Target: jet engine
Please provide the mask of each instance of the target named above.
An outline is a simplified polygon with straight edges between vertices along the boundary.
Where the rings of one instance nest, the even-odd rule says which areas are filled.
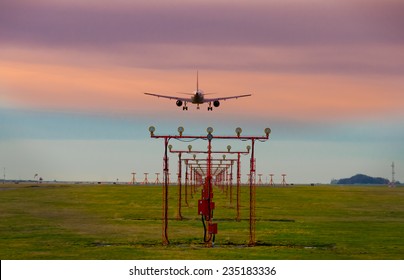
[[[219,107],[220,106],[220,102],[217,100],[213,102],[214,107]]]
[[[182,106],[183,102],[181,100],[178,100],[177,99],[176,104],[178,107]]]

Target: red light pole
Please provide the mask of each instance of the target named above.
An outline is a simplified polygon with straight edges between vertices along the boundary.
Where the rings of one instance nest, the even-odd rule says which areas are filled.
[[[182,152],[178,152],[178,207],[177,216],[177,220],[182,220],[183,218],[181,213],[181,209],[182,191]],[[168,147],[170,152],[172,153],[172,145],[169,145]]]
[[[189,176],[188,171],[188,162],[189,161],[185,160],[185,169],[186,167],[185,172],[185,202],[187,207],[189,206],[188,203],[188,192],[187,194],[188,187],[188,182],[189,184],[188,180],[189,180],[188,174]]]

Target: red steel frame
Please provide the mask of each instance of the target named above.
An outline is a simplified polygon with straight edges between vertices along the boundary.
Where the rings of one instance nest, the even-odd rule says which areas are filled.
[[[209,127],[207,130],[208,134],[207,136],[183,136],[182,133],[185,130],[180,126],[178,130],[180,135],[154,135],[155,127],[149,127],[151,138],[163,138],[165,147],[164,154],[164,177],[163,200],[163,229],[162,233],[163,241],[163,245],[168,245],[169,242],[167,234],[168,226],[168,179],[168,161],[167,148],[170,139],[208,139],[208,166],[206,180],[206,192],[205,197],[207,201],[208,209],[208,213],[211,213],[213,206],[211,203],[212,185],[211,166],[211,141],[214,139],[229,139],[250,140],[252,148],[251,150],[250,167],[250,239],[248,245],[253,247],[256,243],[255,238],[255,224],[256,220],[255,209],[255,179],[254,181],[255,173],[255,160],[254,156],[255,148],[255,140],[264,141],[269,139],[270,129],[266,127],[265,132],[266,136],[240,136],[241,131],[240,127],[236,129],[237,136],[212,136],[213,129]],[[205,242],[212,244],[214,241],[214,234],[210,234],[210,229],[208,236],[204,238]],[[214,227],[210,217],[206,217],[210,228],[210,226]]]
[[[250,153],[248,148],[247,147],[247,151],[231,151],[228,147],[228,151],[212,151],[212,153],[227,154],[237,154],[237,167],[236,188],[236,220],[239,221],[241,220],[240,213],[240,201],[241,197],[240,193],[241,179],[241,155],[247,155]],[[230,180],[231,184],[230,189],[230,203],[232,206],[232,182],[233,176],[232,167],[234,166],[231,166],[231,176]],[[183,152],[194,154],[201,153],[208,153],[204,151],[192,151],[188,150]],[[192,159],[187,159],[185,160],[189,161]],[[174,152],[178,152],[176,151],[171,151]],[[234,161],[233,159],[230,160]],[[202,159],[197,159],[200,160]]]
[[[287,174],[281,174],[282,178],[281,186],[286,186],[287,184],[285,179],[286,175]]]

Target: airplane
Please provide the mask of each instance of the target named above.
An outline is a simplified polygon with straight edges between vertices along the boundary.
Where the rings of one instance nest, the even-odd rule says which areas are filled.
[[[192,93],[182,93],[184,94],[191,95],[191,97],[187,98],[175,96],[171,96],[163,95],[152,93],[143,93],[146,95],[154,96],[159,98],[176,99],[176,105],[179,107],[183,106],[183,110],[188,110],[187,103],[197,104],[197,109],[200,109],[200,104],[209,103],[208,111],[213,111],[212,102],[214,107],[220,107],[220,100],[235,99],[251,96],[251,94],[247,94],[235,96],[223,97],[210,98],[206,98],[204,92],[199,88],[199,84],[198,71],[197,72],[196,90]]]

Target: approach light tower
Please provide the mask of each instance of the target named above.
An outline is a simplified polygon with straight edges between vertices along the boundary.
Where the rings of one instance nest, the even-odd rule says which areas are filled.
[[[135,175],[137,174],[134,172],[130,173],[132,174],[132,179],[131,183],[133,186],[136,182]]]
[[[263,185],[262,176],[264,174],[258,174],[259,178],[258,183],[258,185]]]
[[[282,186],[286,186],[287,184],[285,179],[286,175],[287,174],[281,174],[282,176],[282,180],[281,184]]]
[[[144,173],[145,177],[143,183],[145,185],[147,185],[149,183],[148,180],[148,174],[150,173]]]
[[[154,173],[156,174],[156,178],[155,183],[157,185],[161,183],[159,179],[159,177],[160,173]]]
[[[272,174],[268,174],[270,175],[270,184],[269,182],[270,186],[274,186],[273,178],[274,174],[270,173]]]
[[[395,165],[393,161],[391,166],[392,168],[392,179],[390,183],[390,187],[395,187]]]
[[[238,127],[236,131],[237,136],[219,136],[213,135],[213,127],[207,127],[207,135],[191,136],[186,136],[182,135],[183,130],[178,130],[180,135],[155,135],[155,126],[149,126],[150,138],[159,138],[164,139],[164,147],[163,168],[164,172],[163,201],[163,230],[162,235],[163,241],[163,245],[168,245],[169,243],[167,235],[168,223],[168,176],[169,172],[168,163],[168,148],[169,140],[174,139],[200,139],[208,141],[207,174],[205,177],[204,192],[202,192],[202,199],[198,201],[198,212],[202,217],[203,223],[208,222],[207,227],[204,227],[204,240],[206,245],[213,246],[214,241],[217,230],[217,224],[212,222],[214,205],[213,200],[212,184],[211,163],[211,156],[212,152],[211,147],[211,143],[213,139],[231,139],[243,141],[251,141],[250,173],[250,177],[254,179],[256,170],[255,163],[255,159],[254,154],[256,141],[263,142],[269,140],[270,128],[264,128],[265,136],[241,136],[242,129]],[[250,215],[249,219],[250,223],[250,237],[249,246],[255,246],[255,225],[256,219],[255,210],[256,194],[254,180],[250,180]]]

